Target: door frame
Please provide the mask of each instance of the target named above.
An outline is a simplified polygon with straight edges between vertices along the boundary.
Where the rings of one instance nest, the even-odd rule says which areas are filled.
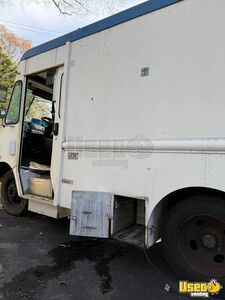
[[[21,196],[26,194],[24,190],[21,171],[22,157],[23,143],[24,127],[25,121],[24,123],[25,118],[26,100],[28,88],[28,84],[30,77],[31,76],[35,74],[41,73],[42,71],[38,71],[38,72],[30,74],[24,77],[25,78],[24,83],[24,87],[25,86],[23,90],[22,100],[23,106],[21,110],[22,114],[20,118],[21,124],[20,140],[19,151],[18,157],[17,170],[21,191]],[[58,92],[58,78],[59,80],[58,74],[58,70],[62,68],[63,67],[54,68],[54,67],[46,70],[42,70],[45,72],[49,70],[55,70],[54,79],[53,94],[53,98],[52,100],[55,104],[55,115],[54,124],[60,121],[58,118],[59,101]],[[55,141],[55,135],[53,135],[52,146],[52,155],[53,157],[53,152]],[[52,165],[53,161],[51,157],[50,168],[50,178],[52,178]],[[53,182],[52,184],[53,189],[54,191]],[[54,199],[54,195],[52,199],[53,201]]]

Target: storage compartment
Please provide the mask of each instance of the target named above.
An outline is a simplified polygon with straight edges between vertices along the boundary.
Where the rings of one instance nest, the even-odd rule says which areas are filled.
[[[114,207],[112,231],[112,237],[119,240],[132,244],[139,246],[144,247],[145,241],[145,200],[141,199],[136,199],[123,197],[119,196],[115,196],[114,203]]]

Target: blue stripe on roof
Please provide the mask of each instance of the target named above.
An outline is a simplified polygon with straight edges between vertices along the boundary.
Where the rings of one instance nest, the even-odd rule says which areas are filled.
[[[110,28],[136,18],[152,12],[176,3],[183,1],[184,0],[150,0],[145,2],[114,15],[94,23],[85,27],[72,32],[55,39],[43,44],[33,48],[24,53],[24,54],[20,60],[24,60],[37,55],[53,49],[59,47],[63,45],[68,41],[72,42],[83,38],[88,36]]]

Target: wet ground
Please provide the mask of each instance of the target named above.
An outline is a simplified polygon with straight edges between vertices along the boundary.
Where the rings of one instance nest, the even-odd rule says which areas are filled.
[[[116,299],[131,300],[142,299],[161,300],[188,299],[188,297],[181,297],[176,291],[178,280],[163,258],[159,243],[148,254],[153,266],[149,263],[143,250],[126,244],[111,240],[87,239],[74,238],[68,235],[69,224],[67,220],[56,220],[29,213],[26,217],[18,218],[6,215],[0,208],[0,299],[9,300],[26,299],[43,300],[47,299],[86,300]],[[169,284],[172,288],[170,292],[165,291],[165,284]],[[161,275],[155,268],[160,269]]]

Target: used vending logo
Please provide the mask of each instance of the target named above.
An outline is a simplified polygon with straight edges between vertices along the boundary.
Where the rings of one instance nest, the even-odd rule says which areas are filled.
[[[202,297],[207,298],[211,295],[219,294],[219,293],[223,287],[222,286],[216,279],[213,279],[209,282],[196,282],[180,281],[179,284],[179,292],[182,294],[190,294],[191,297]]]

